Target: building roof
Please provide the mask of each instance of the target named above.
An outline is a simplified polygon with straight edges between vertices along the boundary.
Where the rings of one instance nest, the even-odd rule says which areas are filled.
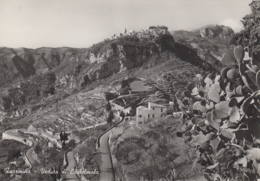
[[[148,108],[143,106],[139,106],[138,108],[137,106],[137,109],[146,110],[148,110]]]
[[[149,102],[150,106],[153,107],[166,108],[166,106],[154,103]]]
[[[150,110],[149,108],[149,104],[152,109],[152,107],[161,108],[168,108],[166,106],[154,103],[148,102],[148,108],[143,106],[136,107],[138,108],[136,109],[143,110]]]

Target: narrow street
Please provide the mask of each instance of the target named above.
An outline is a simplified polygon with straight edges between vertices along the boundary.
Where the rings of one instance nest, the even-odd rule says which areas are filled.
[[[36,164],[37,162],[32,156],[32,152],[34,151],[35,147],[37,144],[37,142],[36,141],[32,139],[27,139],[31,141],[32,141],[33,144],[30,149],[26,152],[26,156],[32,165],[32,166]]]
[[[102,164],[101,165],[100,172],[101,170],[100,177],[100,181],[112,181],[114,180],[114,176],[112,164],[108,142],[108,140],[111,130],[106,133],[100,138],[100,151]]]
[[[119,125],[123,124],[124,121],[120,121],[120,122],[107,132],[100,138],[100,144],[99,151],[101,155],[101,160],[100,175],[100,181],[114,181],[114,173],[111,156],[108,142],[109,136],[112,130]]]

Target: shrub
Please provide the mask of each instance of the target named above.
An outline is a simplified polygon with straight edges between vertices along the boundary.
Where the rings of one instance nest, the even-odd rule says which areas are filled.
[[[194,163],[200,163],[204,168],[204,175],[207,180],[214,180],[218,179],[225,180],[256,180],[260,178],[260,166],[258,162],[260,153],[260,69],[254,67],[254,62],[260,62],[260,61],[253,58],[249,61],[244,59],[244,48],[238,45],[234,50],[234,55],[227,55],[223,56],[222,61],[223,68],[220,75],[209,75],[203,78],[200,74],[196,75],[198,80],[195,87],[191,84],[187,86],[183,94],[176,94],[177,102],[180,108],[188,117],[190,121],[183,132],[177,132],[177,136],[182,136],[187,144],[193,144],[199,154]]]
[[[106,94],[105,92],[105,97],[108,102],[111,100],[112,100],[118,97],[118,95],[113,93],[107,92]]]
[[[247,45],[250,49],[250,53],[253,53],[254,49],[255,49],[259,46],[260,40],[259,31],[260,23],[259,19],[260,7],[260,2],[258,1],[252,1],[252,2],[250,5],[252,12],[252,13],[243,17],[242,23],[244,28],[242,31],[236,34],[235,33],[234,40],[232,41],[236,41],[240,44],[246,47]]]
[[[14,149],[10,150],[9,149],[8,156],[8,161],[10,161],[14,159],[15,158],[17,158],[21,156],[21,150],[17,148]]]

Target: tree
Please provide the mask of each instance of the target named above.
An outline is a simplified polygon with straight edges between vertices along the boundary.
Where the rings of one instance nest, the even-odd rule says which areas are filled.
[[[259,45],[260,43],[260,38],[259,34],[260,30],[260,6],[260,1],[254,1],[249,5],[251,8],[251,14],[249,14],[244,17],[243,18],[242,22],[244,29],[240,32],[236,34],[235,33],[234,40],[239,44],[243,46],[244,47],[249,47],[250,53],[250,55],[252,51],[254,52]]]
[[[110,111],[107,119],[107,123],[112,123],[112,121],[114,117],[114,115],[112,111]]]
[[[63,143],[64,142],[68,140],[68,136],[70,133],[61,132],[60,135],[60,139]]]
[[[76,147],[76,143],[74,139],[70,140],[67,144],[68,149],[70,149],[74,147],[75,145]]]
[[[37,144],[34,150],[36,154],[39,154],[42,150],[41,146],[38,144]]]
[[[124,142],[119,143],[116,150],[115,151],[115,157],[119,160],[124,162],[124,164],[131,164],[139,160],[140,156],[141,156],[140,145],[142,143],[138,143],[144,141],[141,139],[137,138],[136,142],[134,143],[133,144],[133,139],[125,139]]]
[[[120,116],[122,119],[123,120],[125,116],[125,114],[122,110],[120,113]]]
[[[108,102],[106,106],[106,111],[111,111],[111,106],[109,102]]]

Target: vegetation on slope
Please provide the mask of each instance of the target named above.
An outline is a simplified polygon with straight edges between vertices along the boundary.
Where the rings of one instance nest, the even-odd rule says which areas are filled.
[[[252,14],[245,17],[244,22],[245,30],[235,36],[243,46],[237,46],[234,50],[234,57],[229,54],[225,54],[222,59],[222,64],[224,67],[219,75],[214,76],[210,75],[206,77],[199,75],[197,76],[198,80],[195,87],[189,84],[183,96],[177,95],[179,106],[190,119],[189,123],[184,131],[177,134],[183,136],[187,143],[193,143],[198,154],[194,164],[199,163],[204,167],[204,175],[207,180],[221,180],[225,179],[232,180],[247,180],[254,181],[260,178],[259,162],[258,164],[260,149],[260,138],[259,134],[260,128],[260,68],[259,69],[260,59],[256,56],[259,52],[255,43],[259,40],[259,34],[254,31],[259,28],[259,20],[253,18],[257,13],[260,1],[251,2]],[[244,49],[249,46],[254,56],[246,57]],[[183,99],[190,101],[185,105],[182,103]],[[248,16],[252,17],[249,21]]]

